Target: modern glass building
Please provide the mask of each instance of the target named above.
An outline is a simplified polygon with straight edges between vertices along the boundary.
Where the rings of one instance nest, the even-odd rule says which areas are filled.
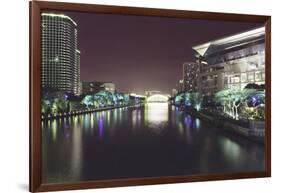
[[[265,42],[265,27],[261,27],[252,30],[226,37],[199,45],[193,47],[196,59],[199,69],[198,84],[198,88],[201,93],[208,95],[225,88],[241,89],[245,88],[246,85],[251,83],[261,85],[265,83]]]
[[[42,50],[42,86],[43,90],[59,91],[69,92],[79,96],[81,88],[79,88],[80,82],[80,53],[77,47],[77,25],[71,18],[67,16],[62,14],[46,13],[41,13],[41,28]]]

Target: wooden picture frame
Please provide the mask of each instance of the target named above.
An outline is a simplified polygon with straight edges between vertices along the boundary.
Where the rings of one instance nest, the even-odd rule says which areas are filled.
[[[177,183],[203,181],[250,178],[271,177],[271,16],[251,15],[240,14],[220,13],[190,11],[176,10],[129,7],[110,6],[86,4],[64,3],[41,1],[29,1],[30,17],[30,95],[30,144],[30,192],[51,191],[70,190],[81,189],[126,186]],[[265,24],[265,85],[266,89],[265,93],[266,97],[265,120],[265,171],[233,173],[229,174],[206,174],[182,176],[169,176],[123,179],[88,181],[60,184],[43,184],[41,179],[42,171],[41,149],[42,145],[41,128],[41,110],[40,108],[41,90],[41,15],[42,10],[62,11],[93,12],[97,13],[116,14],[142,16],[153,16],[179,18],[216,20],[225,21],[253,22]]]

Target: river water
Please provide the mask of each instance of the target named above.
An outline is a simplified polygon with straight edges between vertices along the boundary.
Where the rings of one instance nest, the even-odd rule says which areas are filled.
[[[109,110],[42,122],[42,165],[43,163],[42,179],[43,183],[62,183],[93,180],[150,177],[183,175],[224,173],[228,173],[250,171],[264,171],[264,146],[257,143],[235,135],[222,132],[221,129],[201,120],[192,117],[172,106],[167,103],[148,103],[142,106],[122,108]]]

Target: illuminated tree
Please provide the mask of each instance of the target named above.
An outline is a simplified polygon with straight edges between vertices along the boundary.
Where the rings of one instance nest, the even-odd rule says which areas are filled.
[[[236,89],[234,91],[233,89],[230,95],[229,94],[230,99],[230,103],[232,112],[232,115],[234,119],[238,119],[239,115],[238,113],[238,109],[243,102],[245,98],[246,92],[244,90],[240,90]]]
[[[178,93],[174,98],[174,104],[177,105],[183,105],[181,104],[185,103],[185,97],[186,99],[185,94],[186,93]]]
[[[220,103],[223,107],[223,112],[229,115],[235,119],[238,119],[239,117],[239,107],[244,106],[248,106],[249,104],[249,100],[255,101],[257,96],[262,96],[264,91],[260,91],[255,89],[242,89],[244,90],[236,89],[225,89],[220,91],[215,94],[215,98],[216,102]]]
[[[94,98],[97,102],[99,107],[103,107],[111,105],[113,103],[112,100],[113,100],[112,98],[112,94],[110,92],[106,91],[101,91],[97,93],[94,96]]]
[[[189,92],[185,92],[183,96],[184,100],[185,107],[186,106],[191,107],[192,105],[191,100],[190,96],[191,97]]]
[[[265,91],[263,90],[258,90],[252,89],[252,90],[247,97],[244,103],[244,105],[242,109],[243,113],[247,116],[247,118],[253,119],[257,119],[264,120],[265,114],[264,115],[265,99]]]
[[[51,108],[51,110],[52,114],[56,114],[66,112],[68,111],[68,101],[65,100],[60,98],[55,98],[52,103]]]
[[[264,99],[265,101],[265,92],[264,90],[248,89],[246,89],[250,91],[248,91],[248,95],[245,97],[247,97],[245,101],[245,105],[248,106],[255,107],[261,104],[264,104],[265,103]]]
[[[119,105],[123,105],[125,101],[124,98],[124,94],[122,93],[117,93],[115,94],[116,98],[116,103]]]
[[[194,108],[198,111],[201,109],[201,106],[203,98],[201,94],[197,92],[191,92],[189,95],[189,99],[191,103],[191,104],[193,107]]]
[[[228,108],[230,103],[230,89],[226,89],[219,91],[216,93],[215,94],[215,101],[223,106],[223,112],[227,114],[229,114]]]
[[[50,100],[41,100],[41,113],[46,114],[52,113],[51,112],[51,104]]]
[[[198,111],[201,109],[201,106],[203,98],[201,94],[197,92],[183,92],[179,93],[173,98],[174,102],[174,104],[180,106],[178,105],[183,105],[188,107],[192,107]]]
[[[87,108],[89,108],[89,106],[93,106],[94,104],[94,97],[91,95],[87,95],[82,99],[81,103],[85,105],[86,105]]]
[[[129,104],[129,100],[130,100],[129,94],[122,94],[124,101],[125,104]]]

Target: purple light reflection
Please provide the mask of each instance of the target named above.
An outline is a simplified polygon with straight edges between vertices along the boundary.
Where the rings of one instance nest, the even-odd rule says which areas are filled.
[[[102,117],[100,117],[99,122],[99,138],[101,139],[103,136],[104,130],[103,125],[103,121]]]

